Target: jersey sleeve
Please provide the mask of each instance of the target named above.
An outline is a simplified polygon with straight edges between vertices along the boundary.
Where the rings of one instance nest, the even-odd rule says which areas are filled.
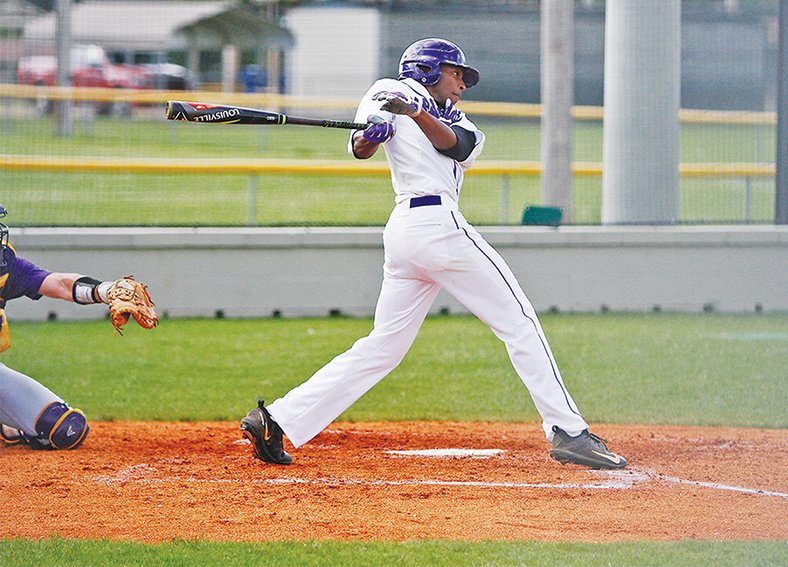
[[[0,292],[0,297],[5,301],[25,296],[35,300],[39,299],[41,296],[38,292],[43,282],[52,272],[41,268],[27,260],[14,254],[10,254],[11,258],[7,257],[7,263],[8,276]]]

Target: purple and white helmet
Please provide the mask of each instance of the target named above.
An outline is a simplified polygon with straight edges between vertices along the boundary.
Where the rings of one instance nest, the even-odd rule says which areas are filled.
[[[479,70],[467,65],[464,52],[455,44],[447,40],[438,38],[427,38],[415,42],[405,49],[399,63],[399,78],[411,78],[422,84],[429,85],[437,83],[441,76],[440,64],[447,64],[461,67],[464,71],[463,81],[468,89],[479,82]]]

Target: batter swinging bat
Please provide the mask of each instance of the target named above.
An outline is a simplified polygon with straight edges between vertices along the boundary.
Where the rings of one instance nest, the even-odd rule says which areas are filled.
[[[366,129],[370,124],[335,120],[295,117],[273,112],[236,106],[196,102],[166,101],[166,119],[203,123],[234,124],[280,125],[289,124],[360,130]]]

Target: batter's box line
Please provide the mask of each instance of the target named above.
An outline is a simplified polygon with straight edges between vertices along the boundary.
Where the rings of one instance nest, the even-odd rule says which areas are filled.
[[[285,478],[263,479],[258,482],[275,485],[294,484],[303,484],[345,486],[357,485],[374,486],[440,486],[486,488],[543,489],[600,489],[613,490],[630,489],[639,484],[655,481],[673,484],[679,484],[746,494],[769,496],[787,499],[788,494],[782,492],[736,486],[710,482],[688,480],[651,471],[643,470],[634,467],[628,470],[612,471],[587,471],[590,475],[603,476],[604,480],[588,483],[533,483],[437,480],[433,479],[373,480],[327,478],[309,479],[295,477]]]
[[[376,479],[370,480],[343,478],[324,478],[308,479],[296,477],[284,477],[269,479],[262,479],[257,482],[274,485],[301,484],[339,486],[435,486],[458,487],[490,488],[537,489],[555,489],[559,490],[574,489],[626,489],[631,488],[640,482],[650,480],[648,475],[634,471],[587,471],[596,476],[604,476],[603,480],[587,483],[530,483],[479,481],[459,481],[432,479],[413,479],[391,480]]]
[[[756,489],[703,481],[696,481],[674,477],[655,472],[646,473],[652,478],[659,481],[670,483],[686,485],[747,494],[771,496],[788,499],[788,493],[773,491],[762,489]]]
[[[683,479],[648,470],[633,467],[627,470],[607,471],[585,471],[589,475],[601,477],[598,481],[587,483],[534,483],[471,481],[458,481],[434,479],[405,479],[401,480],[363,479],[328,477],[318,478],[284,477],[264,479],[204,479],[192,477],[174,476],[160,477],[156,468],[145,462],[120,469],[115,475],[94,477],[92,480],[100,484],[114,485],[119,484],[162,484],[176,482],[215,484],[231,484],[235,483],[252,484],[286,485],[290,484],[336,486],[436,486],[457,487],[567,490],[572,489],[617,490],[634,488],[636,485],[651,482],[661,482],[671,484],[678,484],[755,495],[769,496],[788,499],[788,494],[783,492],[736,486],[719,483]]]

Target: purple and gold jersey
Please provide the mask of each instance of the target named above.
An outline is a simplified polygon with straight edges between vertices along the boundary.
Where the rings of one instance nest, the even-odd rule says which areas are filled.
[[[3,308],[8,300],[24,296],[35,300],[41,297],[38,292],[45,278],[52,273],[37,266],[24,258],[17,256],[13,247],[9,246],[5,248],[5,263],[0,268],[0,308]]]

